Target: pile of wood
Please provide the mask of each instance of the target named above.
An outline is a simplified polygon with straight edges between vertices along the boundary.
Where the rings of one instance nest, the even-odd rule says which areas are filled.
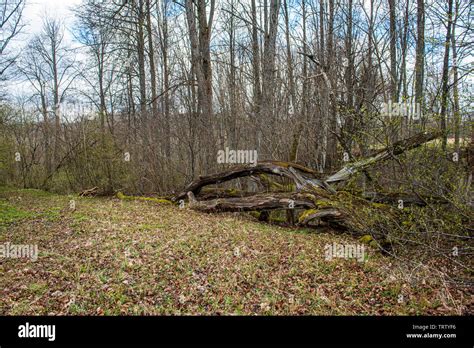
[[[415,148],[440,136],[440,132],[423,132],[403,140],[396,142],[391,146],[378,150],[369,156],[347,164],[333,174],[323,178],[319,173],[314,170],[295,163],[278,161],[267,161],[259,162],[255,165],[237,166],[222,172],[206,176],[202,176],[189,184],[171,199],[176,202],[187,198],[191,209],[206,212],[222,212],[261,211],[262,220],[266,219],[270,210],[286,210],[289,223],[295,221],[295,212],[299,212],[297,223],[303,225],[311,224],[317,221],[339,226],[361,234],[367,234],[368,226],[365,218],[380,213],[387,215],[396,214],[396,210],[388,209],[382,204],[374,204],[374,202],[392,203],[401,198],[392,195],[388,196],[376,191],[369,195],[353,195],[344,191],[344,185],[355,173],[364,173],[368,175],[366,171],[369,167]],[[218,184],[242,177],[250,177],[274,188],[273,191],[257,193],[218,189],[213,194],[212,190],[203,191],[206,186]],[[294,183],[292,192],[287,192],[279,189],[282,185],[269,178],[273,176],[283,177]],[[423,204],[423,198],[403,193],[403,198],[407,204]]]

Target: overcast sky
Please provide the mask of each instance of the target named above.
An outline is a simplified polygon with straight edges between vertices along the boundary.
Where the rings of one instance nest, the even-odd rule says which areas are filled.
[[[68,29],[72,26],[74,19],[73,13],[71,12],[70,8],[76,6],[82,2],[82,0],[26,0],[26,6],[23,14],[24,22],[26,26],[23,31],[23,35],[17,41],[19,45],[26,43],[27,39],[41,30],[42,23],[42,19],[47,12],[54,17],[60,18]],[[67,29],[65,35],[67,42],[71,42],[71,36]]]
[[[41,31],[42,21],[46,13],[53,17],[61,19],[65,27],[64,36],[64,43],[70,47],[77,46],[78,44],[74,42],[70,31],[74,23],[74,15],[71,9],[76,7],[83,2],[81,0],[26,0],[26,4],[23,16],[23,23],[26,25],[22,32],[22,34],[16,37],[14,43],[11,48],[20,48],[27,44],[30,38]],[[369,12],[370,0],[364,0],[364,5]],[[468,62],[474,59],[472,55],[466,59]]]

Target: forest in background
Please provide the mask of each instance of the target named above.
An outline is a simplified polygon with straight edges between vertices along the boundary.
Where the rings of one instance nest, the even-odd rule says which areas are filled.
[[[75,26],[66,29],[61,19],[45,13],[42,29],[19,50],[13,43],[25,28],[21,13],[28,4],[26,0],[6,0],[1,7],[2,39],[0,67],[2,86],[0,113],[0,183],[66,192],[98,187],[105,193],[121,191],[135,194],[170,193],[201,175],[226,168],[217,159],[219,151],[227,149],[257,151],[259,160],[283,160],[301,163],[324,174],[336,170],[346,161],[365,156],[377,149],[426,129],[440,129],[444,134],[427,166],[450,167],[454,155],[465,165],[472,136],[472,52],[473,46],[472,3],[462,0],[435,1],[315,0],[248,0],[168,1],[136,0],[86,1],[74,8]],[[389,104],[412,107],[417,113],[382,112]],[[381,179],[394,184],[400,168],[392,167]],[[74,36],[74,46],[64,40],[65,30]]]
[[[474,165],[473,80],[473,3],[466,0],[86,0],[72,8],[74,23],[66,26],[62,18],[45,12],[40,32],[25,39],[26,24],[23,16],[29,0],[4,0],[0,4],[1,43],[0,52],[0,241],[36,241],[46,252],[40,256],[42,270],[68,268],[55,282],[68,290],[52,301],[54,284],[45,285],[41,272],[32,274],[33,289],[9,292],[3,312],[25,314],[24,300],[42,299],[28,313],[104,314],[145,313],[327,313],[331,314],[352,313],[472,313],[473,245],[472,173]],[[341,264],[330,257],[323,258],[325,249],[338,243],[343,246],[368,248],[356,263]],[[23,284],[14,260],[6,260],[4,275],[21,290]],[[117,295],[97,298],[96,277]],[[301,286],[293,293],[303,302],[290,302],[286,290],[298,280]],[[198,290],[180,293],[191,284],[189,274],[203,282]],[[129,293],[124,281],[136,283],[145,292]],[[76,288],[77,276],[90,278],[84,290]],[[313,277],[321,276],[328,288],[314,287]],[[245,284],[253,284],[255,292],[249,300]],[[137,272],[123,280],[123,268],[132,274],[135,261]],[[201,212],[228,212],[232,215],[211,216]],[[143,274],[161,280],[156,288]],[[103,267],[91,271],[81,260]],[[170,256],[155,253],[171,245]],[[237,289],[227,300],[218,294]],[[53,253],[74,256],[67,261]],[[361,293],[354,290],[353,284],[362,284]]]

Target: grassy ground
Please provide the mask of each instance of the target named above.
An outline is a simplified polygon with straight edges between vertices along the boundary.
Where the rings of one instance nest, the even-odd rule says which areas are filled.
[[[25,259],[0,259],[0,314],[15,315],[31,314],[56,315],[184,314],[347,315],[388,314],[458,314],[464,300],[430,276],[430,272],[422,267],[412,269],[371,249],[366,250],[369,259],[361,263],[354,259],[325,260],[324,247],[329,243],[359,243],[355,238],[322,231],[290,229],[259,223],[252,218],[233,215],[207,215],[156,202],[110,198],[85,198],[55,195],[35,190],[17,190],[2,188],[0,192],[0,244],[38,244],[40,258],[35,262]],[[75,200],[75,211],[70,208],[70,199]]]

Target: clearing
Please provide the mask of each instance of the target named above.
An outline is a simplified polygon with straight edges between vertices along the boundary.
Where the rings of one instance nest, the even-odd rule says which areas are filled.
[[[393,258],[384,256],[374,249],[366,247],[366,262],[343,258],[325,259],[325,245],[336,243],[361,244],[358,240],[348,235],[335,234],[328,230],[286,228],[275,225],[260,223],[251,216],[235,214],[210,215],[169,204],[143,200],[123,200],[116,198],[91,198],[53,194],[41,191],[0,188],[0,244],[38,244],[38,260],[0,258],[0,315],[157,315],[161,314],[212,315],[292,315],[301,314],[324,315],[413,314],[459,314],[466,301],[461,292],[450,288],[434,277],[427,266],[411,267]]]

